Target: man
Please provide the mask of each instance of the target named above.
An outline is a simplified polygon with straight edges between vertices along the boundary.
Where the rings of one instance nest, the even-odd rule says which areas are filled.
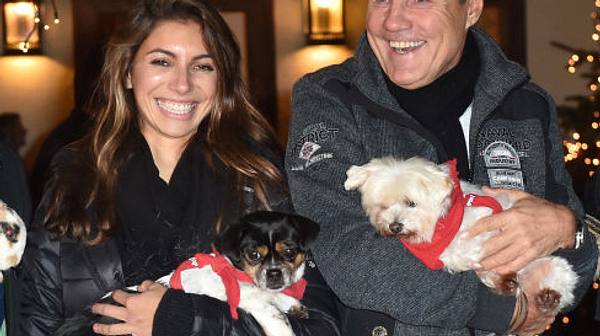
[[[321,224],[321,232],[314,250],[316,259],[328,283],[348,309],[344,310],[344,335],[462,335],[511,332],[522,335],[534,335],[553,320],[523,298],[497,295],[481,284],[473,271],[452,275],[445,272],[429,270],[409,253],[397,240],[377,237],[360,204],[359,194],[344,191],[345,172],[352,165],[361,165],[373,158],[391,155],[403,158],[420,156],[440,163],[457,157],[460,176],[475,183],[501,188],[490,193],[506,192],[515,202],[513,208],[480,221],[472,233],[501,229],[485,246],[486,253],[481,268],[504,274],[516,271],[535,257],[556,253],[568,259],[580,276],[576,296],[578,301],[589,287],[597,253],[583,222],[583,210],[574,193],[562,159],[562,148],[553,102],[545,92],[530,82],[526,70],[507,59],[487,35],[473,27],[483,10],[483,0],[369,0],[366,31],[353,57],[340,65],[325,68],[300,80],[295,86],[292,97],[293,113],[286,157],[286,169],[295,210]]]
[[[0,140],[0,199],[17,212],[26,224],[28,224],[31,216],[31,203],[27,186],[26,178],[21,159],[8,142]],[[16,300],[16,298],[11,298],[9,294],[18,292],[15,272],[11,270],[4,275],[4,283],[0,283],[0,330],[4,331],[8,329],[9,335],[16,335],[15,328],[12,328],[16,314],[13,310],[6,311],[5,307],[9,306],[4,304],[9,300]],[[18,306],[11,303],[10,308]]]

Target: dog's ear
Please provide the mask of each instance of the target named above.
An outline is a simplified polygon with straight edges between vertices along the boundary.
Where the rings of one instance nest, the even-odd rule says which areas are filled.
[[[290,224],[294,227],[301,237],[301,247],[305,250],[312,244],[318,235],[320,229],[319,225],[315,222],[305,217],[298,215],[292,214],[288,214],[288,219]]]
[[[234,264],[241,260],[241,252],[240,248],[241,242],[242,237],[248,225],[245,221],[241,220],[224,228],[221,232],[216,238],[214,242],[214,247],[217,251],[223,255],[227,256]]]
[[[353,165],[346,171],[347,178],[344,184],[345,190],[348,191],[356,189],[363,185],[369,177],[370,172],[366,165],[361,166],[357,166]]]

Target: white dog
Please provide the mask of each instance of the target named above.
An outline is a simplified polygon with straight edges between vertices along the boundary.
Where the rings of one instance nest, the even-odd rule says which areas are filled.
[[[12,209],[0,200],[0,271],[3,271],[15,266],[20,262],[26,243],[26,230],[25,225],[19,215]],[[1,272],[0,273],[0,283],[2,282],[3,276]]]
[[[435,269],[445,268],[448,272],[458,272],[480,268],[479,262],[483,254],[483,243],[496,233],[492,232],[481,234],[471,239],[466,239],[466,232],[478,219],[512,206],[508,200],[501,198],[495,199],[484,195],[479,187],[459,180],[456,171],[455,162],[439,165],[418,157],[404,160],[388,157],[380,159],[374,159],[362,166],[352,166],[347,172],[347,179],[344,184],[346,191],[357,189],[362,193],[362,205],[378,233],[386,237],[398,237],[406,247],[430,268]],[[556,312],[573,303],[574,298],[573,291],[577,281],[577,276],[570,265],[563,258],[552,256],[536,259],[515,275],[501,277],[493,272],[477,272],[484,284],[506,294],[518,294],[522,289],[518,284],[524,284],[537,271],[545,275],[539,283],[535,297],[538,308],[548,312]]]

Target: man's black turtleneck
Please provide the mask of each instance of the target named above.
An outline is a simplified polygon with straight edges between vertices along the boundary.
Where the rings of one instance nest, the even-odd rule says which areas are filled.
[[[458,65],[425,87],[409,90],[402,88],[394,83],[386,76],[387,86],[402,108],[436,136],[444,146],[449,158],[456,158],[458,162],[458,168],[461,178],[469,181],[470,177],[468,158],[465,140],[459,119],[471,103],[474,95],[474,90],[480,71],[480,56],[474,39],[469,32],[466,40],[463,55]]]

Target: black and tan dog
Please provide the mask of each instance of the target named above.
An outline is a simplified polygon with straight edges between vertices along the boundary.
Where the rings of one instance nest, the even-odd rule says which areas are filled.
[[[306,283],[303,277],[305,266],[305,256],[310,245],[318,235],[319,225],[301,216],[279,212],[260,211],[248,214],[219,234],[214,243],[215,254],[197,254],[179,266],[177,270],[157,281],[169,287],[182,290],[188,293],[206,295],[229,303],[232,316],[236,320],[238,307],[251,314],[262,327],[267,336],[294,336],[285,313],[307,318],[307,310],[300,302]],[[56,335],[92,335],[91,327],[94,322],[108,323],[100,320],[88,310],[69,319],[59,330]]]

